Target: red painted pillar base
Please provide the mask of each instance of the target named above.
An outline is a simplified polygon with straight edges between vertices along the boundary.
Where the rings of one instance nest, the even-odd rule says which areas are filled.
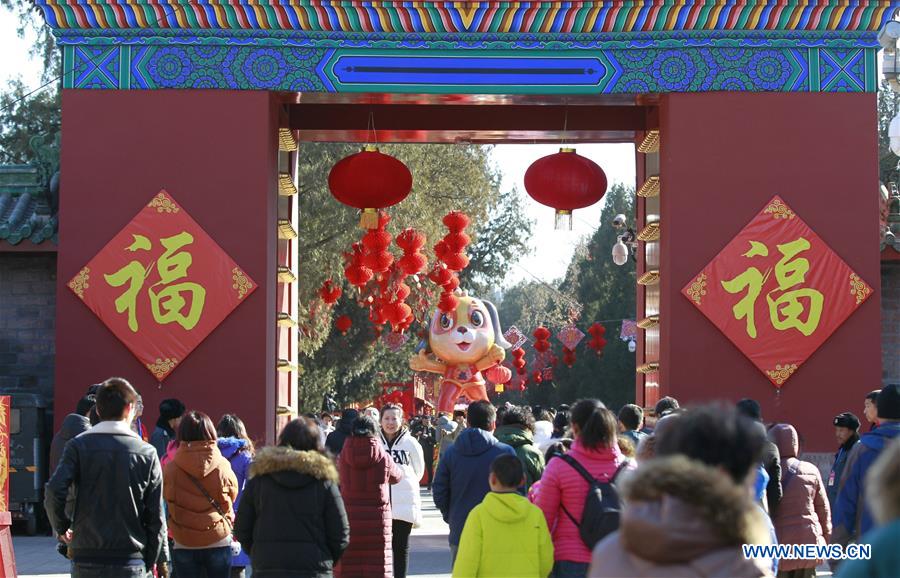
[[[10,512],[0,512],[0,578],[13,578],[17,577],[17,572],[14,551],[13,547],[11,527],[12,523]]]

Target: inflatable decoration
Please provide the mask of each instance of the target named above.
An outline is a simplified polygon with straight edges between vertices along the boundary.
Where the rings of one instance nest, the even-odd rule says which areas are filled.
[[[459,297],[452,295],[456,301],[456,307],[448,313],[439,308],[433,315],[426,340],[426,347],[410,360],[411,370],[442,374],[437,411],[451,413],[458,398],[462,395],[471,401],[488,400],[483,373],[503,362],[505,358],[505,351],[510,345],[503,336],[495,306],[489,302],[466,296]]]

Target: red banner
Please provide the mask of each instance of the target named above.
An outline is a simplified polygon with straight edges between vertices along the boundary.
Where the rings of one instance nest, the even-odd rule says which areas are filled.
[[[161,191],[68,283],[69,287],[132,352],[161,383],[257,286],[251,279],[166,191]]]
[[[777,388],[781,387],[794,373],[872,293],[872,289],[792,210],[777,195],[750,222],[681,292],[760,369]]]
[[[10,455],[10,436],[11,414],[11,396],[0,396],[0,512],[7,512],[9,509],[9,477]]]

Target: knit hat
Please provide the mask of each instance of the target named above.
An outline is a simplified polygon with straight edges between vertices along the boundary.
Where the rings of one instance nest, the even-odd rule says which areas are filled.
[[[175,398],[169,398],[162,401],[159,406],[160,419],[166,421],[180,417],[185,413],[186,409],[185,405],[179,400]]]
[[[834,417],[833,424],[836,427],[842,427],[857,431],[860,426],[860,420],[852,413],[848,412],[844,412]]]
[[[894,384],[885,386],[880,392],[877,401],[877,417],[883,419],[900,420],[900,385]]]

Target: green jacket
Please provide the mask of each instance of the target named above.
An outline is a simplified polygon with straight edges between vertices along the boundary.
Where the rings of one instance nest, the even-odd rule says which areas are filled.
[[[897,547],[900,542],[900,518],[863,536],[859,543],[871,545],[871,560],[847,560],[840,565],[836,575],[839,578],[896,578],[900,569],[900,551]]]
[[[545,467],[544,455],[534,446],[533,434],[529,431],[514,425],[506,425],[497,428],[494,434],[499,441],[513,447],[517,456],[523,465],[526,480],[525,487],[526,494],[531,486],[541,478]]]
[[[542,511],[517,493],[503,493],[489,492],[483,501],[470,512],[461,535],[458,552],[453,569],[452,578],[547,578],[553,567],[554,557],[552,540]]]

